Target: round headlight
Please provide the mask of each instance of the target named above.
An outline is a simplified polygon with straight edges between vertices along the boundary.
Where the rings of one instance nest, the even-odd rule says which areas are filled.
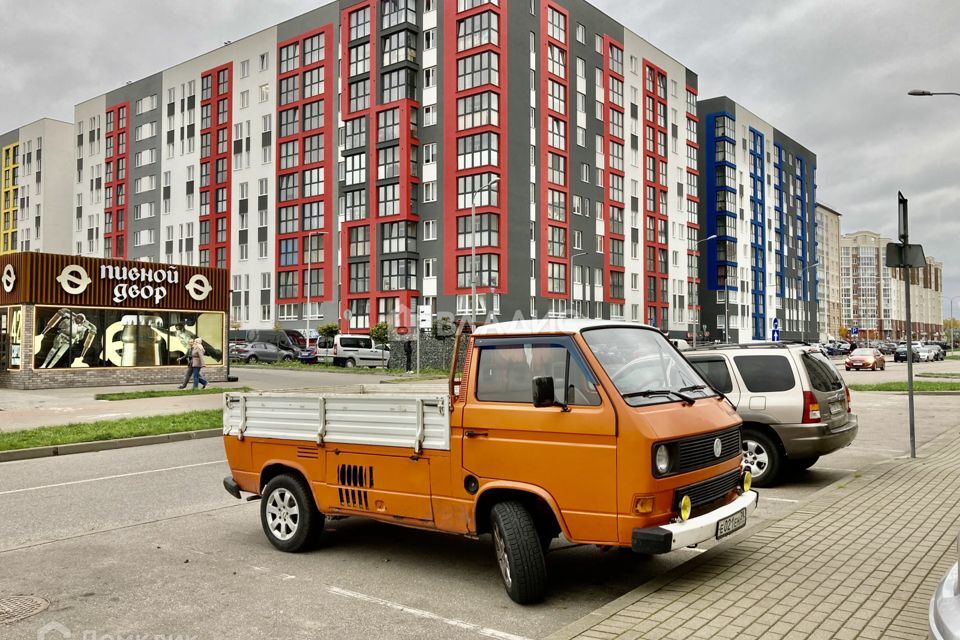
[[[668,448],[664,445],[660,445],[656,448],[655,455],[655,466],[658,473],[664,474],[669,470],[670,464],[670,458]]]
[[[689,496],[685,495],[681,497],[679,513],[681,521],[686,521],[690,517],[692,506]]]
[[[752,473],[748,470],[744,470],[742,477],[742,488],[744,492],[750,491],[752,484]]]

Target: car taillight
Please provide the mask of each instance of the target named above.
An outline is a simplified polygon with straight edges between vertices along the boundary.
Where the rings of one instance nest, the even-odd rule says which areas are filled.
[[[819,422],[821,417],[819,404],[814,395],[810,391],[805,391],[803,396],[804,398],[804,411],[802,423],[814,423]]]
[[[846,395],[847,405],[847,412],[851,414],[851,396],[849,387],[845,384],[844,383],[845,397]]]

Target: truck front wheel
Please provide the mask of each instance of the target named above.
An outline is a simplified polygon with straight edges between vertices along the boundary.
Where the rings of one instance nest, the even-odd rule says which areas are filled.
[[[520,604],[528,604],[538,602],[543,599],[546,589],[546,569],[544,555],[539,533],[532,515],[521,503],[509,501],[496,504],[491,511],[491,526],[495,553],[506,591],[512,600]]]
[[[262,526],[266,536],[273,546],[282,551],[294,553],[304,550],[319,537],[324,525],[324,517],[317,509],[311,493],[306,484],[301,478],[289,475],[279,475],[268,482],[263,491],[260,508]]]

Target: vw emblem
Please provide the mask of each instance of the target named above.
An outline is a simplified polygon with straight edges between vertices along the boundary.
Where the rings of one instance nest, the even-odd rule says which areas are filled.
[[[60,274],[56,279],[67,293],[73,295],[78,295],[84,292],[88,286],[92,281],[83,267],[76,265],[69,265],[64,267]]]
[[[713,446],[713,450],[715,457],[720,458],[722,451],[722,442],[718,437],[714,442]]]
[[[188,293],[194,300],[201,301],[205,300],[213,289],[206,277],[201,274],[197,274],[190,278],[185,287]]]
[[[7,293],[11,293],[13,291],[16,281],[16,276],[14,268],[12,264],[7,264],[3,270],[2,281],[3,290]]]

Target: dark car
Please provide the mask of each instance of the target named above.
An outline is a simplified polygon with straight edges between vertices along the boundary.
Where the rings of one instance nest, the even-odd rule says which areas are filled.
[[[284,332],[288,337],[293,344],[299,348],[303,349],[307,347],[307,342],[304,336],[300,331],[289,329],[285,329]]]
[[[884,342],[879,344],[877,348],[885,355],[893,355],[897,348],[897,344],[890,342]]]
[[[907,362],[907,349],[906,345],[899,345],[894,354],[894,362]],[[918,362],[920,358],[917,348],[915,347],[911,349],[913,362]]]

